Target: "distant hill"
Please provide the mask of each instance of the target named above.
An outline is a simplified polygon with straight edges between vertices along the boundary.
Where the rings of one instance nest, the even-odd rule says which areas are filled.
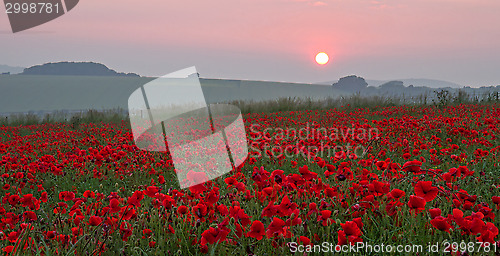
[[[386,83],[394,81],[399,81],[403,82],[404,86],[409,87],[407,86],[413,85],[414,87],[418,87],[441,88],[448,88],[446,87],[455,88],[462,88],[465,86],[455,83],[441,80],[429,79],[420,78],[422,79],[416,79],[410,78],[412,79],[404,79],[382,80],[374,80],[366,79],[368,86],[373,87],[378,87]],[[326,82],[321,82],[317,84],[331,85],[339,81],[328,81]]]
[[[400,81],[392,81],[385,83],[379,86],[380,89],[405,89],[405,87],[404,82]]]
[[[20,75],[36,75],[75,76],[109,76],[132,77],[141,77],[134,73],[119,73],[114,70],[110,69],[106,66],[102,64],[98,63],[90,62],[59,62],[57,63],[49,63],[33,66],[25,69]]]
[[[23,72],[24,68],[22,67],[17,67],[5,65],[0,65],[0,74],[4,73],[17,74]]]
[[[493,91],[498,91],[500,86],[494,87],[495,86],[475,88],[459,86],[459,85],[447,82],[427,79],[410,79],[387,81],[376,81],[376,86],[369,86],[370,82],[373,84],[373,80],[365,80],[364,78],[353,75],[340,78],[338,82],[334,83],[330,86],[334,89],[356,94],[366,97],[375,96],[397,98],[402,98],[412,100],[416,98],[423,98],[430,100],[436,97],[436,91],[445,90],[454,93],[460,90],[474,97],[481,97]]]
[[[465,86],[455,83],[441,80],[427,79],[419,78],[421,79],[415,79],[411,78],[413,79],[396,79],[397,81],[401,81],[407,87],[411,85],[415,87],[419,87],[440,88],[462,88]],[[371,86],[377,87],[381,85],[395,80],[366,80],[370,87]]]

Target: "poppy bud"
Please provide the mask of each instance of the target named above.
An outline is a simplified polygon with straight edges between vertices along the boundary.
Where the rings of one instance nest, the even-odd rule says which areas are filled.
[[[276,174],[274,178],[276,183],[281,183],[282,181],[282,180],[281,176],[277,175]]]
[[[346,180],[346,178],[343,174],[340,174],[335,177],[340,181],[342,181]]]

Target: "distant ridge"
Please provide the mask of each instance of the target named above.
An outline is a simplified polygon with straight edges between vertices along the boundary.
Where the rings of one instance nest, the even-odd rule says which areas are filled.
[[[17,74],[23,72],[24,68],[22,67],[17,67],[5,65],[0,65],[0,74],[5,73],[13,74]]]
[[[463,85],[447,81],[431,79],[427,79],[423,78],[417,79],[412,78],[410,79],[403,79],[381,80],[374,80],[366,79],[366,83],[371,87],[378,87],[386,83],[393,81],[399,81],[403,82],[404,86],[408,87],[412,85],[415,87],[441,88],[448,88],[446,87],[455,88],[462,88],[465,86]],[[339,81],[328,81],[326,82],[321,82],[317,84],[333,85]]]
[[[393,81],[401,81],[407,87],[411,85],[415,87],[419,87],[440,88],[462,88],[465,86],[463,85],[447,81],[431,79],[420,78],[414,79],[415,78],[411,78],[409,79],[405,79],[383,80],[366,80],[370,87],[371,86],[377,87],[386,83]]]
[[[56,63],[49,63],[33,66],[25,69],[20,75],[45,75],[68,76],[110,76],[133,77],[141,77],[134,73],[119,73],[114,70],[110,69],[106,66],[102,64],[98,63],[90,62],[58,62]]]

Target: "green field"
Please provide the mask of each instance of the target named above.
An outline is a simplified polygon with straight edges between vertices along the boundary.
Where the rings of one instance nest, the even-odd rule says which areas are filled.
[[[130,94],[136,89],[155,78],[102,77],[82,76],[55,76],[5,75],[0,77],[0,113],[39,111],[74,110],[99,109],[127,109],[127,101]],[[287,97],[306,97],[317,98],[336,97],[348,94],[342,91],[335,90],[328,86],[322,85],[270,82],[212,79],[200,79],[207,102],[211,103],[238,100],[250,100],[259,101]]]

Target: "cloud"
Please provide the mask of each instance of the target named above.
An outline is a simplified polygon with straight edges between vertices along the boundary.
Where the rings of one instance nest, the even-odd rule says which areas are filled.
[[[315,2],[311,4],[314,6],[325,6],[328,5],[324,2],[320,1],[315,1]]]
[[[292,2],[305,3],[311,6],[325,6],[329,5],[324,1],[312,0],[292,0]]]
[[[387,9],[391,9],[395,8],[403,6],[402,5],[394,1],[386,0],[370,0],[369,2],[371,6],[371,8],[376,9],[380,9],[382,10]]]

